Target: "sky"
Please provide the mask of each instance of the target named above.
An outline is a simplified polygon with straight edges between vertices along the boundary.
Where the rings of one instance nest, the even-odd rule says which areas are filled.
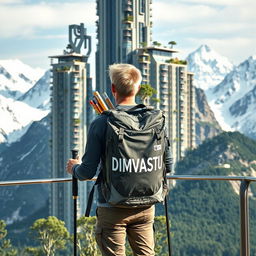
[[[176,41],[178,50],[180,50],[178,57],[183,58],[203,44],[206,44],[222,55],[227,57],[232,62],[237,65],[252,55],[256,55],[256,0],[153,0],[153,41],[157,41],[167,46],[169,41]],[[68,25],[84,23],[88,34],[92,36],[93,51],[97,42],[95,38],[96,28],[95,21],[97,20],[95,0],[0,0],[0,59],[19,59],[25,63],[33,67],[40,67],[47,70],[50,66],[50,61],[48,56],[52,55],[61,54],[68,42]],[[94,66],[94,53],[92,53],[89,60]]]

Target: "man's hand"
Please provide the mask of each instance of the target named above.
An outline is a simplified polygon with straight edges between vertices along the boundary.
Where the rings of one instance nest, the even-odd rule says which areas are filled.
[[[73,175],[73,173],[72,169],[73,165],[80,164],[80,160],[76,159],[69,159],[66,165],[66,171],[72,175]]]

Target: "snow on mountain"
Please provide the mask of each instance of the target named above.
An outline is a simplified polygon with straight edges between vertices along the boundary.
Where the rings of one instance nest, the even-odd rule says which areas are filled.
[[[42,110],[34,108],[21,101],[16,101],[13,99],[4,97],[0,95],[0,117],[1,115],[0,124],[0,143],[6,142],[11,143],[19,139],[27,130],[33,121],[37,121],[40,120],[50,112],[47,110]]]
[[[194,85],[199,88],[206,90],[215,86],[220,83],[229,72],[233,69],[233,65],[227,58],[222,56],[216,52],[206,45],[202,45],[196,50],[188,55],[187,59],[188,63],[188,70],[194,73]]]
[[[221,83],[207,92],[207,96],[209,103],[215,114],[216,118],[223,128],[227,130],[238,130],[243,133],[252,137],[256,137],[256,120],[255,116],[256,104],[256,56],[251,56],[246,60],[232,70],[225,78]]]
[[[16,99],[29,90],[43,74],[44,70],[37,68],[33,68],[23,63],[19,60],[15,59],[16,60],[0,60],[0,95],[10,98]]]
[[[36,83],[32,88],[19,98],[17,99],[22,102],[26,103],[32,107],[44,110],[49,110],[50,108],[50,72],[49,70],[45,72],[45,73]]]

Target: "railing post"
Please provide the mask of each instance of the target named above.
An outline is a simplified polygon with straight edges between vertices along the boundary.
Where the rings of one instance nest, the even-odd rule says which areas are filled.
[[[74,246],[73,250],[74,256],[77,256],[77,208],[78,190],[78,180],[73,175],[72,177],[72,189],[73,203],[74,213],[73,211],[74,217],[73,215],[74,229]],[[72,157],[73,159],[77,159],[78,155],[78,151],[76,150],[72,150]]]
[[[246,180],[242,180],[240,186],[240,233],[240,240],[241,238],[240,245],[241,245],[240,250],[240,256],[250,256],[250,245],[249,226],[249,208],[248,193],[250,182],[251,181]]]

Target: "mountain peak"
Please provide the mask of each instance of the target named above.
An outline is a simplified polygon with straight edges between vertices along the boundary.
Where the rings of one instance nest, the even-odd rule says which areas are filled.
[[[28,65],[17,59],[10,59],[6,60],[0,60],[0,95],[10,98],[16,99],[29,90],[44,73],[44,70],[37,68],[33,68]]]
[[[195,74],[194,79],[194,85],[199,88],[207,90],[215,86],[221,82],[224,78],[233,68],[233,64],[225,57],[221,55],[207,45],[202,45],[187,57],[188,65],[189,70]]]
[[[208,46],[209,45],[204,44],[202,45],[198,48],[199,49],[195,51],[204,51],[209,52],[213,50]]]
[[[223,81],[214,88],[207,96],[209,104],[214,111],[216,118],[223,128],[230,130],[238,130],[243,133],[251,137],[255,138],[256,136],[255,110],[256,104],[256,78],[256,56],[251,56],[236,67],[228,74]]]

